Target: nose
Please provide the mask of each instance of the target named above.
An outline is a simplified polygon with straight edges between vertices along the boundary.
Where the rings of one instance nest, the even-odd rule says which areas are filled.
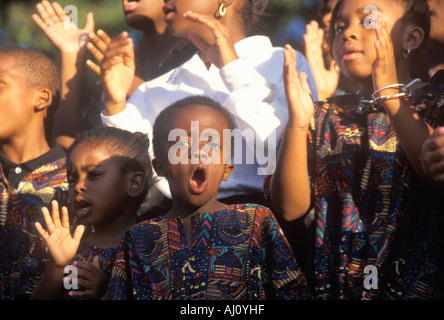
[[[355,40],[359,39],[359,37],[358,26],[354,24],[349,24],[342,34],[342,40],[344,41],[351,40],[349,39]]]
[[[84,180],[83,179],[79,179],[75,186],[75,193],[85,192],[86,191],[86,187],[84,183]]]

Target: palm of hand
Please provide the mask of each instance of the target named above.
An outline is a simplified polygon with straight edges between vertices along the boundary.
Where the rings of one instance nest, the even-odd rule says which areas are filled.
[[[69,263],[75,255],[77,251],[79,245],[78,241],[72,238],[69,228],[65,228],[60,226],[53,231],[46,240],[46,243],[50,251],[54,262],[59,266],[63,266],[63,267]]]

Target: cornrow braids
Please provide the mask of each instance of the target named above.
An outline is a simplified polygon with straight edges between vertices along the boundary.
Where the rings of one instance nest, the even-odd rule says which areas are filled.
[[[80,132],[71,146],[68,151],[68,159],[73,149],[77,146],[84,143],[93,146],[103,145],[110,154],[115,154],[116,159],[120,161],[122,172],[132,172],[141,171],[145,173],[146,177],[146,181],[142,194],[135,199],[136,207],[140,206],[147,195],[149,190],[153,184],[153,177],[151,160],[149,154],[149,139],[147,135],[139,132],[134,133],[121,129],[113,127],[103,127],[99,126],[91,129]]]

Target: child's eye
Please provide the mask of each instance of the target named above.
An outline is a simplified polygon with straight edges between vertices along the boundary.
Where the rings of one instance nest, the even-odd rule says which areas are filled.
[[[214,142],[210,142],[207,144],[210,148],[217,149],[215,148],[220,148],[220,145],[218,143]]]
[[[335,25],[334,29],[335,31],[335,33],[342,33],[346,30],[346,26],[344,25]]]
[[[67,181],[69,186],[72,186],[76,184],[78,180],[78,177],[74,175],[67,175]]]
[[[92,172],[88,172],[88,177],[91,181],[92,180],[96,179],[102,175],[102,173],[97,171],[90,171]]]
[[[186,140],[180,140],[174,144],[179,147],[185,146],[188,147],[190,146],[190,142]]]

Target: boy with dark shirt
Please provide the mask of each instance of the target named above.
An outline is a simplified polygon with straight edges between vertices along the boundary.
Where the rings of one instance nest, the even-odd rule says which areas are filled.
[[[34,226],[34,222],[42,221],[41,208],[48,205],[52,199],[62,201],[67,190],[66,173],[66,156],[64,151],[59,145],[51,149],[47,137],[51,134],[44,129],[52,126],[52,117],[59,102],[60,86],[60,76],[56,66],[49,58],[38,52],[14,46],[5,46],[0,48],[0,300],[13,299],[26,299],[32,294],[49,257]]]

